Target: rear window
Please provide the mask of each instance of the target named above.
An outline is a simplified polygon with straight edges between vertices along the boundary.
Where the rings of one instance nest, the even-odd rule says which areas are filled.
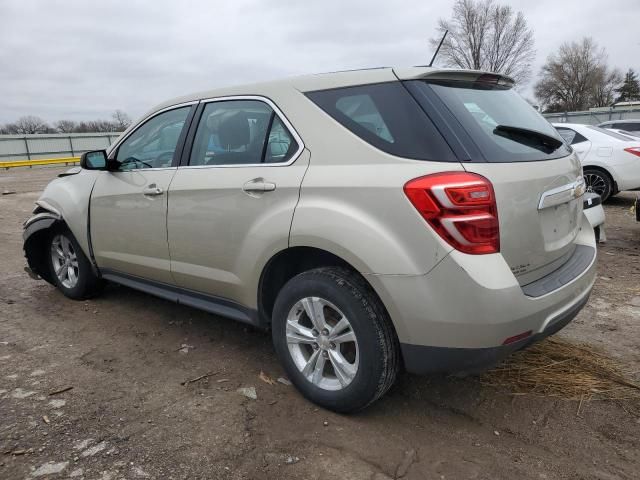
[[[306,94],[308,98],[351,132],[375,147],[390,154],[411,159],[439,161],[457,161],[451,149],[431,121],[413,98],[399,82],[366,85],[311,92]]]
[[[633,123],[624,123],[620,124],[617,128],[628,131],[632,132],[636,131],[640,131],[640,122],[634,122],[636,123],[631,122]]]
[[[553,126],[546,120],[514,90],[499,85],[481,82],[450,81],[444,82],[408,81],[411,90],[428,113],[430,108],[444,108],[460,125],[449,125],[454,130],[461,127],[487,162],[511,162],[545,160],[563,157],[570,154],[570,150]],[[533,131],[511,135],[505,134],[499,126]],[[563,143],[557,147],[549,148],[544,136],[549,137]]]

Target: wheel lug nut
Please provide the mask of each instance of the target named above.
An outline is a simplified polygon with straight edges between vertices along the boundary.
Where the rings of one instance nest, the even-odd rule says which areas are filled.
[[[317,343],[313,343],[313,348],[314,350],[318,350],[319,346]]]
[[[326,328],[322,330],[322,335],[326,336],[327,335],[329,334],[328,330]]]
[[[312,332],[311,332],[313,336],[318,336],[318,331],[316,329],[312,329]]]
[[[327,358],[328,357],[328,353],[327,351],[323,351],[322,354],[324,358]]]
[[[330,349],[335,349],[336,347],[335,343],[331,342],[330,345]]]

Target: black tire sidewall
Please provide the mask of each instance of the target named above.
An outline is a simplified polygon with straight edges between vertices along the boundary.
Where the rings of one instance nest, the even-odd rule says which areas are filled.
[[[370,292],[365,291],[347,280],[317,271],[310,271],[299,275],[290,280],[279,293],[273,310],[272,332],[275,349],[290,379],[306,398],[326,408],[345,413],[363,408],[375,398],[379,388],[385,362],[383,350],[379,343],[379,338],[373,325],[378,314],[373,305],[375,300]],[[314,385],[303,376],[294,363],[289,352],[286,337],[286,320],[290,310],[297,301],[309,296],[316,296],[332,302],[348,318],[357,339],[359,352],[359,366],[355,377],[346,388],[336,391],[324,390]]]
[[[75,238],[67,228],[60,227],[52,230],[47,243],[47,258],[51,276],[57,288],[66,296],[73,299],[85,299],[92,290],[97,280],[94,274],[89,261]],[[71,243],[74,249],[78,263],[78,280],[75,286],[71,288],[65,287],[60,281],[56,275],[51,256],[51,249],[52,241],[58,235],[64,235]]]

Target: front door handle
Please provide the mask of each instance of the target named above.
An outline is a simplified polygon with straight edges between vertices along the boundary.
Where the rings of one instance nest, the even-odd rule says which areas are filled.
[[[256,178],[245,183],[242,188],[245,192],[254,194],[268,192],[273,191],[277,188],[275,183],[265,181],[263,178]]]
[[[154,183],[152,183],[143,189],[143,194],[146,196],[155,196],[162,195],[163,193],[163,189],[159,187]]]

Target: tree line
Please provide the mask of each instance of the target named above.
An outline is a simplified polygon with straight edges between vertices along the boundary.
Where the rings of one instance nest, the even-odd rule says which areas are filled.
[[[431,45],[436,48],[445,32],[449,31],[440,50],[438,60],[442,66],[490,71],[504,74],[513,78],[519,87],[530,81],[535,53],[533,31],[528,25],[522,12],[515,12],[509,5],[501,5],[492,0],[456,0],[450,18],[438,20],[439,37],[430,39]],[[630,68],[624,76],[618,69],[609,67],[606,50],[598,46],[592,38],[586,37],[577,41],[569,41],[560,45],[557,51],[548,56],[534,85],[534,95],[542,111],[550,112],[587,110],[592,107],[607,107],[617,102],[640,101],[640,85],[636,72]]]
[[[16,122],[0,125],[0,134],[17,134],[21,135],[28,134],[67,133],[85,133],[108,132],[123,132],[131,123],[131,119],[126,113],[120,110],[113,111],[110,120],[94,120],[86,121],[60,120],[51,124],[36,116],[24,116],[18,119]]]

